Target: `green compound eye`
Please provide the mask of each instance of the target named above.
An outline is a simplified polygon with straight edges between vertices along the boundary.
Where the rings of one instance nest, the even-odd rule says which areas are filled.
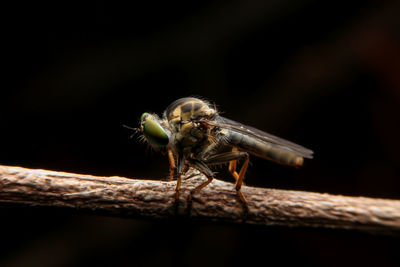
[[[167,134],[157,121],[153,119],[151,115],[147,113],[143,113],[141,117],[141,120],[142,130],[145,137],[151,144],[158,147],[163,147],[169,144],[169,138]]]

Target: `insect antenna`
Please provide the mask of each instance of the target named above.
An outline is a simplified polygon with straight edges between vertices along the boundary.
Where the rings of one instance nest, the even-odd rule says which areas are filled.
[[[140,132],[140,129],[138,128],[131,127],[123,124],[122,127],[129,129],[134,131],[133,134],[132,134],[128,137],[131,139],[137,134]]]

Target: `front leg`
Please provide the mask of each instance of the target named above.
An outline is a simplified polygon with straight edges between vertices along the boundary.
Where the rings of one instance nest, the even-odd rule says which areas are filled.
[[[168,149],[168,156],[169,162],[170,174],[169,181],[172,181],[174,177],[176,170],[175,159],[173,151],[169,148]]]
[[[175,202],[177,203],[179,199],[179,192],[181,184],[181,177],[184,169],[185,161],[184,157],[183,156],[181,152],[179,155],[178,153],[177,166],[177,174],[176,172],[177,178],[177,182],[175,190]]]

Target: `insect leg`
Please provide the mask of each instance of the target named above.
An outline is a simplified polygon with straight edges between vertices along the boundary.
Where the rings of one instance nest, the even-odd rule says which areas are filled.
[[[204,162],[207,164],[213,165],[214,164],[221,164],[229,162],[239,160],[237,159],[245,158],[248,154],[247,152],[237,151],[233,151],[231,152],[227,152],[214,155],[207,158]]]
[[[239,176],[236,182],[235,187],[236,190],[240,198],[245,205],[246,203],[246,208],[247,206],[247,201],[240,189],[243,183],[244,176],[247,170],[248,165],[249,161],[249,157],[248,153],[246,153],[244,162],[239,173]]]
[[[176,170],[175,161],[175,159],[173,153],[171,149],[168,149],[168,155],[170,171],[170,176],[169,180],[172,181]]]
[[[210,168],[203,162],[199,160],[193,158],[189,160],[190,165],[194,166],[196,168],[206,176],[208,180],[198,186],[191,191],[189,196],[191,200],[191,197],[193,194],[198,192],[203,188],[213,181],[214,175]]]
[[[229,163],[228,169],[232,175],[235,179],[237,181],[239,177],[239,175],[236,170],[237,164],[237,160],[231,160]],[[236,152],[238,151],[237,147],[233,147],[232,152]]]
[[[240,189],[243,183],[244,177],[247,170],[248,165],[249,161],[249,155],[247,152],[235,151],[231,151],[233,152],[228,152],[220,154],[215,155],[209,158],[204,162],[208,164],[213,164],[224,163],[229,161],[230,163],[230,167],[235,167],[235,168],[230,169],[230,170],[232,174],[235,178],[236,179],[235,188],[243,204],[245,204],[247,209],[247,203],[246,199]],[[245,158],[245,160],[238,174],[237,171],[236,173],[236,161],[241,158]]]
[[[177,182],[175,192],[175,200],[177,201],[179,198],[179,192],[181,184],[181,177],[183,172],[184,166],[184,161],[185,161],[183,156],[181,152],[179,155],[178,153],[177,170]]]

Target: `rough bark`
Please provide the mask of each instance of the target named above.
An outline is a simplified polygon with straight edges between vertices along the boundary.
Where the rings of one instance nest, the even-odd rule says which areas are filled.
[[[195,219],[214,220],[249,224],[322,227],[354,229],[373,232],[400,233],[400,200],[394,200],[344,196],[306,192],[259,188],[243,186],[242,190],[248,201],[248,214],[244,218],[243,207],[231,183],[215,180],[209,185],[194,196],[189,206],[187,200],[190,190],[206,179],[200,175],[196,174],[191,178],[183,181],[181,186],[180,199],[176,203],[174,199],[176,182],[132,179],[114,176],[110,177],[104,177],[26,168],[5,166],[0,165],[0,202],[30,205],[76,208],[102,213],[108,213],[119,216],[129,216],[139,218],[172,218],[176,216],[183,216]]]

